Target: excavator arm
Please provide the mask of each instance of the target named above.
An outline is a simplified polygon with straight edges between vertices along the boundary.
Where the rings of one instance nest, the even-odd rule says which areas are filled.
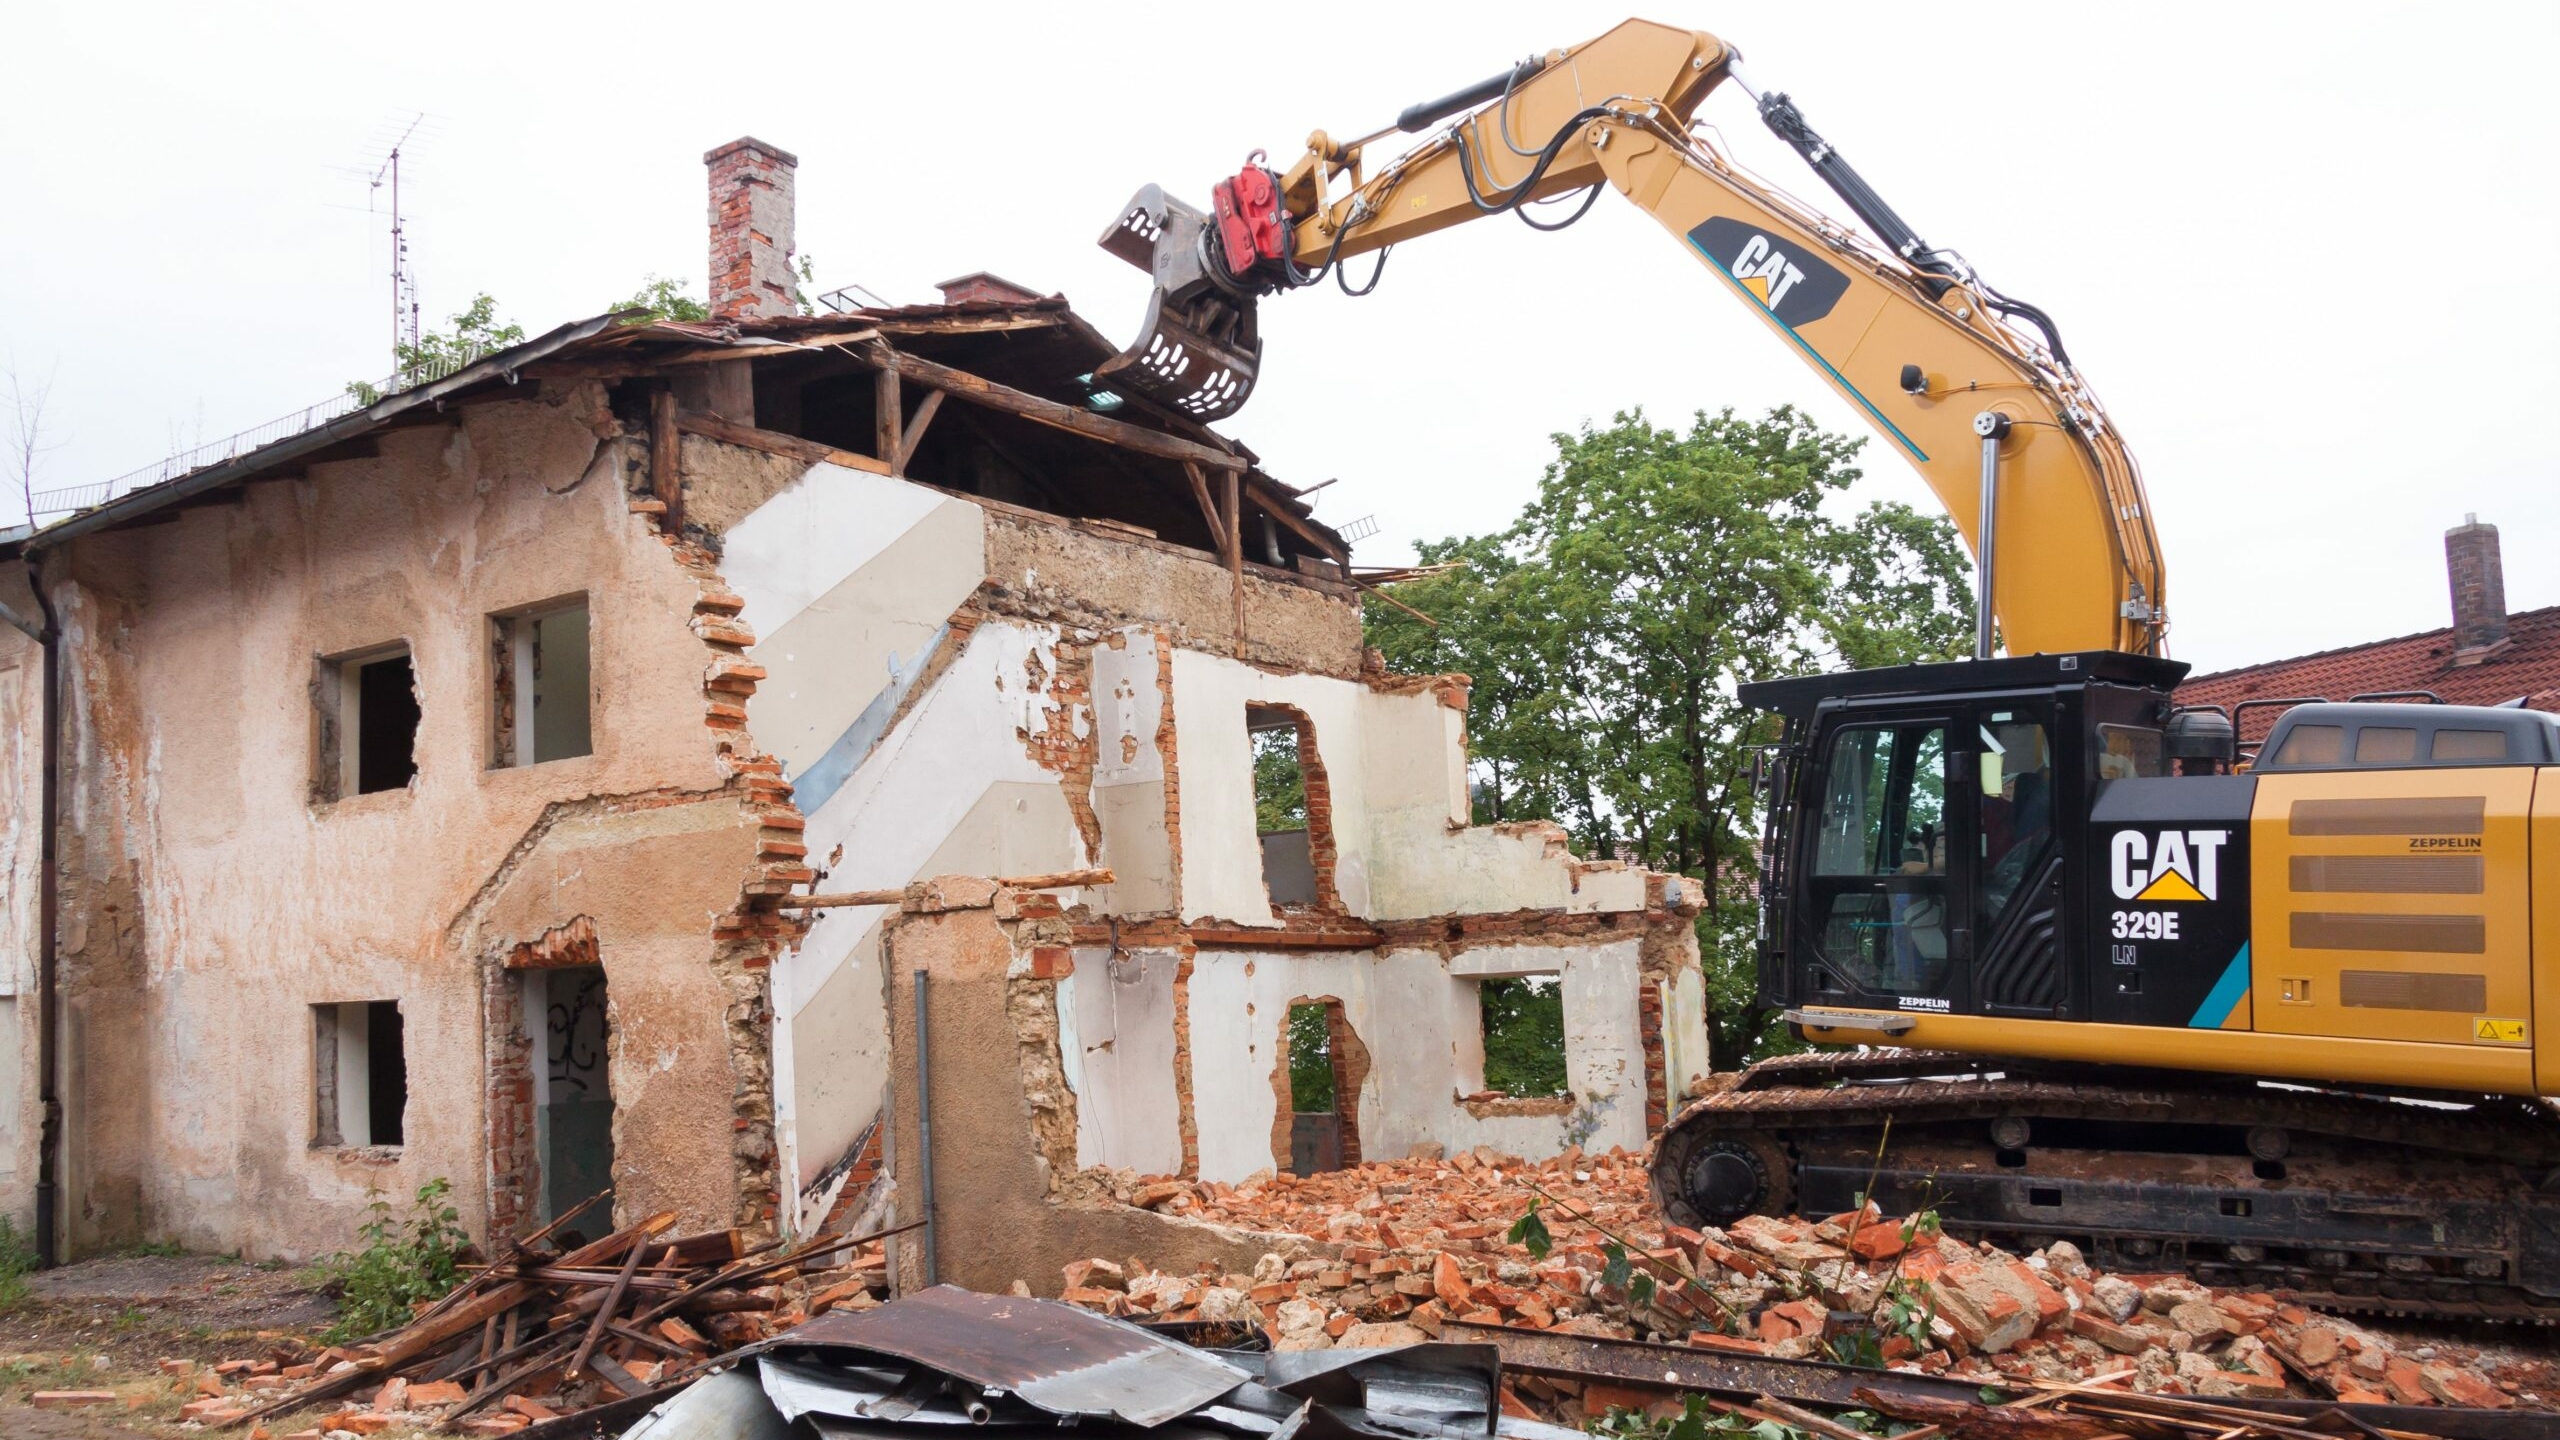
[[[1923,243],[1779,93],[1752,94],[1764,121],[1804,157],[1858,217],[1866,233],[1851,231],[1739,169],[1690,120],[1708,92],[1729,79],[1751,94],[1726,43],[1709,34],[1631,20],[1577,47],[1536,57],[1455,94],[1407,109],[1392,129],[1342,143],[1319,131],[1285,175],[1254,163],[1216,187],[1207,213],[1147,186],[1103,235],[1103,246],[1153,273],[1157,286],[1138,342],[1096,371],[1097,381],[1205,421],[1235,413],[1249,396],[1261,362],[1253,315],[1260,298],[1334,278],[1357,295],[1343,262],[1474,219],[1515,211],[1532,224],[1580,190],[1586,207],[1605,186],[1642,207],[1773,330],[1919,472],[1962,532],[1986,575],[1976,651],[1991,654],[1993,623],[2010,654],[2106,649],[2159,655],[2165,631],[2163,567],[2138,470],[2095,396],[2079,377],[2047,316],[1987,286],[1956,256]],[[1430,137],[1369,174],[1363,149],[1398,131]]]

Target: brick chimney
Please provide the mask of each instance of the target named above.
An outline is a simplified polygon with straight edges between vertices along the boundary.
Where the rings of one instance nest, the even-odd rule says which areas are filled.
[[[2496,526],[2479,523],[2475,514],[2467,514],[2464,525],[2446,531],[2445,544],[2452,605],[2456,664],[2475,663],[2507,642],[2507,616],[2499,538]]]
[[[752,137],[742,137],[707,153],[710,241],[709,308],[715,319],[741,319],[796,314],[793,296],[797,278],[793,271],[796,156]]]
[[[940,290],[945,304],[990,303],[1012,305],[1031,303],[1043,298],[1022,286],[988,272],[980,271],[938,282],[936,288]]]

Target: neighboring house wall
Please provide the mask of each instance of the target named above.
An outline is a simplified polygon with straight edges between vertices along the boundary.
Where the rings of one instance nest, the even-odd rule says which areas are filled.
[[[474,1232],[489,1222],[493,1056],[514,1039],[483,1024],[512,953],[580,923],[609,979],[619,1198],[625,1211],[677,1210],[690,1225],[730,1224],[738,1208],[731,1176],[699,1161],[701,1135],[731,1129],[735,1081],[709,933],[756,865],[757,825],[731,787],[704,715],[705,644],[690,628],[700,587],[627,505],[621,447],[599,441],[601,397],[589,386],[557,401],[469,406],[445,424],[385,434],[378,455],[251,486],[239,504],[183,511],[169,524],[94,536],[50,557],[70,661],[62,952],[67,1225],[75,1252],[148,1239],[296,1257],[347,1245],[368,1201],[445,1177]],[[494,769],[492,617],[580,592],[591,616],[592,754]],[[323,802],[313,798],[315,666],[323,658],[393,642],[409,647],[420,711],[410,785]],[[397,1001],[409,1087],[399,1146],[323,1145],[313,1007]],[[7,875],[29,871],[33,825],[10,830]],[[33,709],[32,688],[0,680],[0,707]]]
[[[39,1024],[36,982],[39,960],[39,845],[43,655],[39,646],[13,627],[0,627],[0,788],[0,913],[6,928],[0,936],[0,1212],[22,1235],[32,1231],[39,1157]],[[0,600],[31,621],[39,617],[21,563],[0,564]]]

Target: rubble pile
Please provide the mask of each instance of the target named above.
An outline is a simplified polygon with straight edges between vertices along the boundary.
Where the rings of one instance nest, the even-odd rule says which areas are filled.
[[[1444,1157],[1431,1154],[1307,1177],[1266,1172],[1236,1186],[1114,1175],[1111,1188],[1126,1204],[1314,1241],[1306,1258],[1266,1253],[1251,1274],[1161,1274],[1139,1261],[1082,1260],[1065,1268],[1063,1300],[1127,1319],[1235,1323],[1260,1329],[1276,1351],[1379,1346],[1439,1337],[1446,1326],[1509,1326],[1601,1338],[1638,1339],[1782,1359],[1827,1359],[1999,1384],[2073,1384],[2112,1375],[2138,1393],[2223,1398],[2296,1396],[2359,1403],[2493,1407],[2560,1402],[2560,1365],[2483,1355],[2463,1345],[2390,1340],[2348,1320],[2306,1311],[2271,1294],[2208,1290],[2184,1276],[2100,1274],[2067,1242],[2022,1256],[1940,1234],[1932,1216],[1748,1217],[1726,1230],[1671,1227],[1652,1209],[1643,1158],[1620,1151],[1529,1162],[1481,1150]]]
[[[553,1418],[680,1383],[737,1349],[785,1332],[818,1312],[874,1308],[887,1292],[886,1259],[879,1240],[827,1236],[786,1252],[778,1244],[749,1249],[735,1230],[661,1239],[675,1219],[670,1213],[591,1243],[560,1248],[529,1236],[401,1327],[355,1343],[317,1350],[287,1339],[268,1354],[212,1364],[167,1359],[159,1366],[189,1398],[179,1419],[223,1429],[291,1416],[258,1431],[296,1440],[432,1425],[465,1434],[504,1435]]]

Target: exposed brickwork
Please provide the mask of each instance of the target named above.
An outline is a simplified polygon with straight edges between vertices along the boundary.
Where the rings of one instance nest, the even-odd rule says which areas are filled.
[[[720,575],[716,550],[667,528],[663,508],[637,498],[630,505],[698,586],[690,626],[709,654],[703,681],[705,721],[730,794],[758,820],[757,861],[742,882],[737,905],[711,922],[709,962],[726,995],[724,1015],[732,1074],[732,1159],[737,1197],[735,1224],[757,1235],[771,1234],[779,1224],[782,1196],[773,1109],[771,966],[808,931],[807,919],[778,909],[781,898],[816,879],[804,846],[805,816],[796,808],[780,762],[757,747],[746,726],[746,706],[767,672],[745,656],[756,637],[740,617],[745,604]]]
[[[1325,914],[1343,914],[1345,909],[1336,884],[1338,846],[1334,830],[1329,777],[1322,756],[1314,721],[1300,708],[1282,703],[1259,707],[1287,713],[1293,721],[1304,794],[1310,862],[1316,885],[1315,910]]]
[[[938,282],[936,288],[941,292],[945,304],[956,305],[981,303],[1011,305],[1035,302],[1043,298],[1034,291],[998,276],[981,271]]]
[[[1034,762],[1058,774],[1062,793],[1076,825],[1083,850],[1083,864],[1098,863],[1102,842],[1100,821],[1092,803],[1093,776],[1099,742],[1092,703],[1093,646],[1061,634],[1047,650],[1055,671],[1044,674],[1041,653],[1036,649],[1027,661],[1025,680],[1031,694],[1044,694],[1053,702],[1044,712],[1045,728],[1038,732],[1016,730]]]
[[[2486,650],[2507,640],[2508,621],[2498,529],[2471,518],[2463,525],[2447,531],[2444,538],[2458,663],[2470,653]]]
[[[748,136],[707,152],[710,233],[709,308],[716,319],[784,316],[797,313],[793,269],[796,156]]]

